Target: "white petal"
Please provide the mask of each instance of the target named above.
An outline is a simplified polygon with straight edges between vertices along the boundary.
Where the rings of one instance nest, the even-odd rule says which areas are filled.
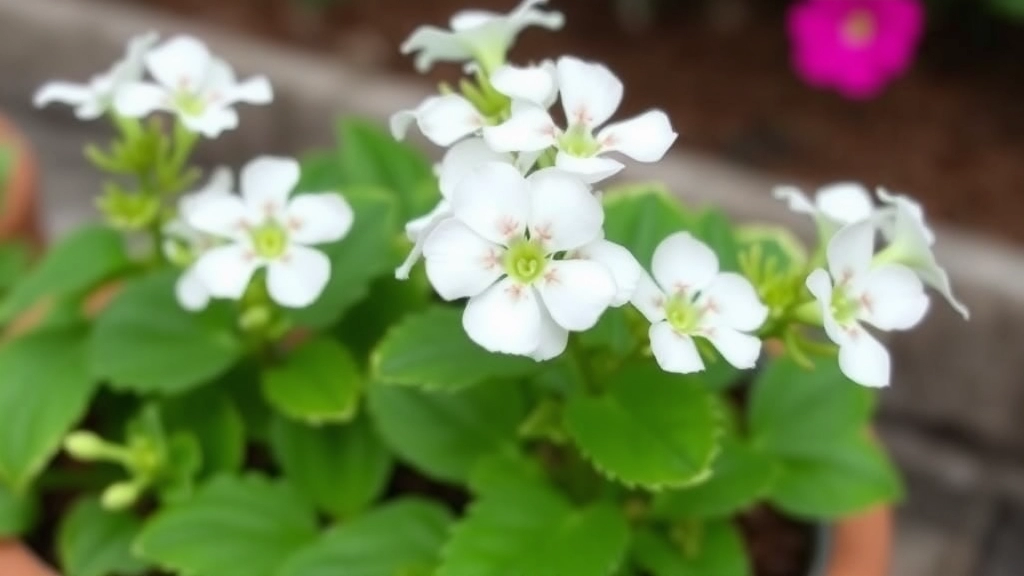
[[[652,269],[654,277],[664,292],[671,294],[685,293],[691,296],[705,288],[717,276],[719,269],[717,256],[710,248],[687,232],[677,232],[665,238],[656,248],[652,260]]]
[[[197,91],[205,77],[207,70],[211,62],[211,56],[205,45],[197,39],[187,36],[176,36],[150,51],[145,57],[146,66],[152,76],[165,87],[172,90],[182,90]]]
[[[700,302],[710,308],[707,314],[708,321],[712,324],[746,332],[754,331],[762,325],[767,317],[768,308],[761,302],[755,289],[748,279],[739,274],[731,272],[724,272],[717,275],[701,293]]]
[[[666,316],[663,307],[666,297],[664,293],[651,276],[643,269],[638,282],[637,288],[630,301],[647,319],[652,324],[665,320]]]
[[[453,145],[445,154],[441,162],[438,183],[442,196],[449,199],[459,182],[473,169],[487,162],[498,162],[511,163],[510,155],[496,152],[491,149],[482,138],[468,138]]]
[[[237,113],[233,108],[217,106],[208,106],[199,116],[185,115],[181,110],[177,110],[179,117],[186,128],[194,132],[200,133],[205,137],[211,139],[215,138],[225,131],[237,128],[239,119]]]
[[[926,240],[929,245],[934,244],[935,238],[934,232],[928,227],[926,222],[923,208],[920,203],[905,195],[896,194],[892,194],[883,188],[877,188],[877,194],[882,202],[896,208],[898,211],[902,211],[918,223],[920,228],[920,233]]]
[[[255,76],[233,86],[229,88],[223,98],[229,103],[267,104],[273,102],[273,90],[268,78],[264,76]]]
[[[685,374],[703,371],[705,367],[692,337],[678,334],[667,322],[659,322],[652,325],[649,330],[651,349],[657,362],[661,369],[667,372]]]
[[[389,127],[392,137],[396,140],[404,140],[410,127],[416,122],[416,110],[402,110],[393,114],[389,120]]]
[[[623,84],[608,68],[601,64],[585,62],[575,57],[565,56],[558,60],[557,65],[558,85],[565,114],[570,126],[582,126],[591,130],[603,124],[614,114],[622,100]]]
[[[457,12],[450,19],[449,23],[452,30],[456,32],[465,32],[474,29],[503,18],[503,15],[491,11],[483,10],[471,9]]]
[[[786,185],[784,186],[778,186],[773,189],[772,193],[775,198],[786,202],[789,209],[794,212],[815,215],[817,212],[817,208],[805,194],[798,187]]]
[[[493,150],[501,152],[527,152],[540,151],[555,145],[558,129],[548,112],[539,106],[531,105],[515,106],[509,119],[499,125],[484,127],[483,136],[488,144]]]
[[[805,283],[809,291],[815,299],[821,311],[823,328],[830,340],[840,345],[845,341],[845,333],[836,321],[832,308],[833,285],[830,275],[823,269],[819,268],[811,272]]]
[[[815,198],[816,207],[820,212],[833,221],[845,224],[853,223],[870,218],[874,210],[873,204],[869,192],[862,184],[851,182],[841,182],[822,187],[818,191]]]
[[[439,146],[448,146],[465,137],[478,131],[485,123],[484,119],[474,105],[461,95],[455,94],[448,94],[427,101],[417,112],[417,122],[420,129],[425,136]]]
[[[601,152],[618,151],[640,162],[654,162],[661,159],[678,136],[673,130],[666,114],[660,110],[650,110],[634,118],[608,125],[598,133],[597,140],[601,147]]]
[[[830,240],[827,247],[827,258],[830,272],[837,285],[844,284],[848,285],[860,282],[864,275],[870,267],[874,251],[874,239],[875,231],[872,221],[862,221],[844,226]]]
[[[463,326],[470,338],[484,349],[493,352],[521,355],[530,355],[543,343],[540,304],[537,294],[530,287],[520,285],[509,278],[505,278],[478,295],[469,299],[463,317]]]
[[[278,216],[284,213],[292,190],[300,179],[301,169],[299,163],[292,158],[269,156],[262,156],[252,160],[243,167],[240,176],[241,195],[254,218],[273,216]]]
[[[555,96],[557,92],[556,80],[552,68],[543,66],[521,67],[506,65],[497,69],[490,77],[490,82],[497,91],[511,98],[526,101],[537,105],[546,108]]]
[[[236,300],[240,299],[247,287],[254,272],[262,264],[254,256],[249,248],[242,244],[235,243],[216,247],[209,250],[199,257],[193,267],[198,278],[207,289],[211,296]]]
[[[889,385],[890,381],[891,362],[889,353],[885,347],[862,327],[855,325],[848,330],[846,340],[840,345],[839,354],[839,365],[842,372],[853,381],[864,386],[873,387],[884,387]]]
[[[168,110],[169,95],[164,89],[154,84],[137,82],[124,85],[118,91],[114,99],[114,107],[118,114],[126,117],[135,118],[143,117],[157,110]]]
[[[591,260],[604,266],[611,274],[616,285],[616,293],[610,305],[617,307],[629,302],[637,291],[641,278],[645,273],[637,260],[629,250],[622,246],[606,240],[602,239],[590,243],[575,251],[576,257]]]
[[[947,272],[936,263],[933,258],[930,266],[919,268],[914,270],[925,283],[939,292],[946,300],[953,309],[960,314],[965,320],[969,319],[970,315],[968,308],[953,294],[950,280]]]
[[[79,105],[96,98],[96,94],[87,85],[58,81],[53,81],[45,84],[38,89],[33,98],[33,105],[38,108],[44,107],[54,102],[75,106]]]
[[[136,82],[142,79],[145,62],[144,58],[159,39],[159,34],[153,31],[138,35],[130,39],[123,58],[112,66],[109,72],[109,77],[114,87],[118,87],[127,82]]]
[[[427,236],[423,246],[423,254],[426,261],[426,273],[431,284],[442,298],[449,300],[478,295],[494,283],[503,273],[501,261],[504,249],[484,239],[462,223],[454,219],[447,219],[442,222]]]
[[[528,226],[532,238],[540,241],[549,253],[577,248],[601,237],[604,213],[601,203],[591,192],[590,188],[575,176],[554,167],[537,171],[527,178],[531,204]]]
[[[230,193],[234,186],[234,178],[232,170],[226,166],[218,166],[211,171],[205,186],[198,192],[201,194],[219,194]]]
[[[921,321],[929,307],[929,301],[921,281],[911,269],[898,265],[885,265],[871,270],[865,277],[862,287],[862,306],[859,318],[883,330],[903,330],[910,329]]]
[[[585,182],[592,184],[599,182],[616,174],[624,168],[623,164],[615,160],[598,156],[586,157],[579,157],[571,155],[563,151],[559,151],[556,157],[556,167],[563,170],[577,175]]]
[[[530,189],[525,178],[512,165],[490,162],[477,167],[464,177],[456,187],[451,201],[454,216],[485,239],[498,244],[506,245],[509,240],[523,236],[529,216],[531,203]]]
[[[190,267],[184,271],[177,281],[175,287],[175,292],[176,298],[183,309],[192,312],[200,311],[206,308],[210,299],[209,291],[195,272],[194,268]]]
[[[287,206],[287,223],[290,241],[307,245],[334,242],[344,237],[352,226],[354,215],[352,208],[340,194],[331,192],[312,194],[302,194],[291,199]]]
[[[545,306],[541,303],[540,309],[541,315],[539,346],[528,355],[535,360],[540,361],[545,361],[556,357],[565,351],[568,343],[569,331],[557,324],[551,317]]]
[[[514,163],[521,173],[527,174],[536,164],[539,158],[543,155],[544,151],[523,152],[519,152],[516,156]]]
[[[238,196],[227,194],[192,196],[183,205],[182,216],[190,227],[202,232],[225,238],[242,239],[248,237],[248,231],[254,223],[250,219],[250,213],[246,206]]]
[[[457,35],[433,26],[420,26],[402,44],[400,49],[402,54],[408,54],[419,51],[415,59],[415,66],[418,71],[425,72],[429,70],[435,62],[458,61],[472,60],[472,54],[468,46],[463,43]]]
[[[325,288],[330,277],[331,267],[329,258],[319,250],[299,245],[290,245],[282,257],[269,263],[267,274],[267,290],[272,300],[285,307],[296,308],[306,307],[315,302]]]
[[[542,279],[535,284],[552,318],[561,326],[571,331],[580,331],[590,329],[610,305],[616,293],[616,287],[609,271],[603,266],[594,262],[583,260],[550,261]]]
[[[721,354],[725,360],[735,367],[741,369],[749,369],[755,366],[761,350],[761,340],[755,336],[744,333],[726,326],[705,327],[705,336]]]
[[[406,235],[409,240],[415,242],[423,235],[425,231],[435,226],[441,219],[451,217],[452,214],[450,202],[446,199],[441,199],[431,211],[424,215],[413,219],[406,223],[405,228]]]

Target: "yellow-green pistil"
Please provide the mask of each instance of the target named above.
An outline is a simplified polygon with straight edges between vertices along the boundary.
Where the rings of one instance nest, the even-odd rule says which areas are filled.
[[[177,92],[174,96],[174,103],[176,108],[187,116],[198,116],[202,115],[206,108],[207,102],[202,96],[188,91],[183,90]]]
[[[287,248],[288,244],[288,234],[286,229],[275,221],[269,220],[263,224],[250,230],[253,248],[256,254],[262,258],[267,259],[276,259],[283,255]]]
[[[539,243],[525,239],[519,239],[510,244],[503,259],[504,268],[509,277],[523,284],[530,284],[543,275],[548,263],[546,252]]]
[[[704,307],[700,307],[684,294],[676,294],[668,298],[664,304],[664,309],[667,321],[677,333],[684,334],[696,332],[707,309]]]
[[[586,126],[579,124],[573,124],[563,133],[559,139],[559,147],[568,154],[578,157],[591,157],[597,154],[600,149],[600,145]]]
[[[836,286],[832,293],[831,302],[831,307],[834,318],[840,324],[847,324],[856,320],[861,307],[863,303],[858,299],[852,298],[842,286]]]

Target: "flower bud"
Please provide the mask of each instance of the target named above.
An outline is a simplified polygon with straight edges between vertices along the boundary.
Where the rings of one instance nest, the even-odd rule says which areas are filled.
[[[68,435],[64,441],[64,450],[75,459],[86,461],[92,461],[101,459],[108,454],[108,443],[95,433],[87,431],[76,431]]]
[[[135,482],[126,481],[116,483],[111,485],[105,489],[101,496],[101,504],[103,508],[112,511],[123,510],[133,505],[138,499],[142,490],[142,486]]]

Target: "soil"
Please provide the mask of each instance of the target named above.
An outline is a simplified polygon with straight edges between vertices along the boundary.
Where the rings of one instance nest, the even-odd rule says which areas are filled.
[[[653,21],[627,29],[614,17],[611,0],[552,0],[551,4],[567,14],[567,26],[561,33],[528,30],[514,54],[520,61],[570,53],[605,62],[626,81],[625,114],[656,106],[667,110],[681,135],[677,147],[715,155],[789,179],[812,184],[852,178],[919,196],[933,219],[1024,242],[1024,67],[1024,24],[997,20],[973,0],[930,2],[929,31],[914,70],[875,101],[856,103],[804,86],[790,70],[784,24],[785,0],[662,1]],[[343,56],[347,61],[412,74],[411,61],[398,54],[397,45],[420,23],[445,24],[451,13],[468,6],[507,11],[514,0],[221,0],[121,0],[157,4],[179,13],[194,14],[267,37]]]

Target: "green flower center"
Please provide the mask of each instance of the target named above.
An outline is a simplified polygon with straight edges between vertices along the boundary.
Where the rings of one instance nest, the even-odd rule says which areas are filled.
[[[512,243],[505,254],[503,264],[508,276],[520,283],[525,284],[531,283],[543,275],[548,262],[544,248],[538,243],[526,239],[522,239]]]
[[[667,320],[676,332],[683,334],[692,333],[697,329],[703,316],[705,311],[693,302],[683,294],[678,294],[668,298],[664,305],[664,309]]]
[[[260,226],[252,229],[250,232],[253,248],[257,255],[265,259],[273,259],[278,258],[284,254],[288,244],[288,234],[286,229],[275,221],[271,220]]]
[[[573,124],[563,133],[559,139],[559,148],[573,156],[580,157],[592,157],[600,150],[600,146],[587,127],[579,124]]]
[[[206,108],[207,103],[204,98],[197,94],[187,91],[180,91],[175,94],[174,99],[175,107],[187,116],[198,116],[202,115]]]
[[[831,301],[831,306],[833,315],[838,323],[842,325],[855,321],[860,310],[861,306],[861,302],[857,299],[850,296],[844,288],[837,286],[833,291]]]

